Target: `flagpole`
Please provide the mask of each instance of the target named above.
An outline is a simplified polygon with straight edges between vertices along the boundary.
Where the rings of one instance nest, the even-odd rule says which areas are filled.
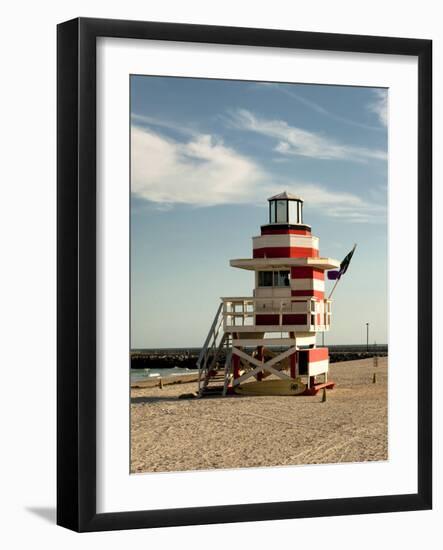
[[[341,278],[342,273],[340,271],[339,277],[336,281],[329,295],[328,300],[331,299],[333,293],[337,285]],[[352,251],[351,257],[356,248],[357,244],[355,243],[353,248]]]
[[[341,278],[337,279],[332,289],[328,298],[328,300],[332,298],[331,297],[337,285],[340,280],[340,279]]]

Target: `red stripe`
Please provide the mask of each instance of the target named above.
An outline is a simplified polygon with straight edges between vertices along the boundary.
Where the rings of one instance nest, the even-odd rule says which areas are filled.
[[[310,290],[306,289],[308,290],[291,290],[291,296],[296,296],[303,297],[301,296],[311,297],[315,297],[319,299],[324,299],[324,292],[322,291],[314,290]]]
[[[279,325],[279,315],[263,314],[259,314],[261,315],[256,315],[256,325]]]
[[[324,271],[318,269],[306,267],[291,267],[291,279],[315,279],[324,280]]]
[[[258,248],[253,250],[253,258],[297,258],[314,257],[318,257],[319,253],[317,249],[312,248],[298,247],[265,247],[263,248]]]
[[[282,229],[261,228],[261,235],[270,235],[291,234],[297,235],[310,236],[312,231],[306,230],[283,229]]]
[[[282,319],[282,325],[307,325],[307,314],[283,314]],[[279,314],[257,314],[256,317],[256,322],[255,320],[257,326],[269,325],[280,326],[279,321]]]
[[[284,314],[283,317],[283,324],[286,325],[306,325],[307,323],[307,318],[306,314]]]
[[[309,362],[315,362],[324,360],[329,358],[329,352],[328,348],[324,347],[326,348],[317,348],[304,350],[300,350],[299,353],[301,353],[306,354]]]

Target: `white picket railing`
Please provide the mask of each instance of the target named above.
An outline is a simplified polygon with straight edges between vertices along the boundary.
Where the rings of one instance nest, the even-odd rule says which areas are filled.
[[[222,311],[224,328],[228,330],[233,327],[251,327],[258,326],[257,331],[262,323],[257,324],[257,315],[268,315],[276,317],[268,325],[277,326],[303,325],[307,331],[325,331],[329,330],[331,318],[331,300],[308,297],[265,298],[261,297],[231,297],[222,299]],[[306,323],[300,323],[284,322],[288,315],[305,315]]]

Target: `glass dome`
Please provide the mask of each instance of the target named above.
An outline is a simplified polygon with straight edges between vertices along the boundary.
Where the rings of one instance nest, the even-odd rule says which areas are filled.
[[[285,192],[278,195],[276,195],[268,199],[269,203],[269,224],[303,224],[303,199],[289,193]]]

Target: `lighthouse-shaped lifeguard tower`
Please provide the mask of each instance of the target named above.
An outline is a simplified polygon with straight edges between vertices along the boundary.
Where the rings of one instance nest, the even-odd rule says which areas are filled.
[[[325,299],[325,271],[339,267],[340,262],[320,256],[318,237],[312,235],[310,226],[303,222],[303,199],[290,193],[284,192],[269,198],[269,220],[261,229],[260,235],[253,238],[252,258],[230,260],[231,267],[252,271],[254,279],[253,295],[249,297],[226,297],[222,299],[198,361],[199,375],[199,395],[219,392],[225,395],[230,392],[247,393],[315,394],[322,387],[333,387],[333,382],[328,381],[329,353],[327,347],[316,347],[317,333],[329,331],[331,322],[331,300]]]

